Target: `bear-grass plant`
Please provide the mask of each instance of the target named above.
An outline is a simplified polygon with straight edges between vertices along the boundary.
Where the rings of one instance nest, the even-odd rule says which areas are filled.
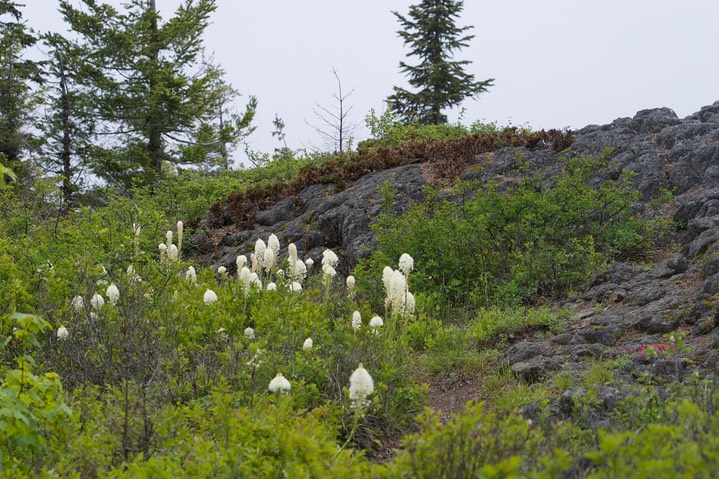
[[[159,212],[141,213],[137,201],[115,196],[107,208],[77,210],[52,222],[34,223],[24,236],[4,228],[0,240],[9,246],[0,256],[11,268],[0,272],[0,281],[16,287],[5,293],[13,312],[20,307],[46,318],[49,324],[35,355],[39,370],[57,372],[68,392],[68,404],[83,420],[62,449],[63,464],[48,464],[64,477],[115,474],[138,467],[139,462],[170,465],[174,441],[189,434],[188,415],[209,416],[218,394],[232,395],[233,411],[229,412],[242,426],[244,417],[274,416],[278,404],[267,388],[279,371],[292,384],[283,407],[283,427],[293,421],[300,426],[277,433],[291,442],[300,440],[302,417],[314,413],[323,424],[326,456],[282,459],[322,463],[330,469],[364,448],[371,451],[389,437],[396,438],[409,429],[423,401],[424,388],[406,374],[407,344],[401,337],[394,339],[370,330],[353,331],[349,319],[356,308],[369,320],[375,314],[362,299],[351,300],[337,278],[324,293],[321,270],[310,267],[305,289],[291,291],[276,269],[263,272],[264,285],[271,278],[278,283],[274,291],[252,287],[246,290],[237,275],[223,274],[190,262],[175,222],[165,220]],[[353,431],[348,378],[361,361],[372,374],[376,387],[359,424]],[[253,466],[239,466],[244,474],[259,477],[266,475],[260,460]],[[6,308],[0,315],[3,335],[13,328]],[[208,428],[200,440],[210,448],[220,446]],[[2,351],[3,365],[13,361],[9,350]],[[336,448],[347,441],[346,451],[337,456]],[[245,464],[254,464],[250,453],[242,457]],[[312,338],[312,348],[303,348],[306,338]],[[254,329],[254,338],[244,335],[246,328]],[[39,471],[43,464],[25,465]],[[175,247],[178,254],[166,254]]]

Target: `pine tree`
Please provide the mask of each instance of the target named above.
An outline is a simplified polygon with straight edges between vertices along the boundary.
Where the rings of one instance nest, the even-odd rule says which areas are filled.
[[[447,116],[441,111],[458,105],[467,97],[474,98],[491,86],[494,78],[479,82],[474,80],[474,75],[464,72],[464,67],[472,62],[466,60],[458,61],[453,60],[455,52],[466,46],[474,36],[464,34],[472,26],[456,27],[456,20],[463,7],[463,1],[453,0],[422,0],[420,4],[411,6],[409,12],[409,18],[394,12],[402,27],[398,34],[410,48],[409,56],[419,57],[420,61],[419,65],[411,65],[400,61],[400,70],[409,77],[408,83],[419,91],[413,92],[394,86],[394,94],[387,98],[388,106],[406,123],[416,122],[420,124],[441,124],[447,122]]]
[[[34,139],[30,132],[33,111],[37,103],[37,97],[33,88],[33,84],[39,85],[42,81],[41,71],[38,63],[23,57],[27,49],[35,44],[37,40],[22,21],[22,15],[18,4],[11,0],[0,0],[0,163],[8,167],[15,169],[16,173],[22,173],[21,162],[24,158],[25,153],[33,147]]]
[[[216,9],[216,0],[184,0],[171,19],[163,21],[153,0],[130,0],[121,11],[95,0],[82,0],[83,8],[74,8],[68,0],[60,0],[60,10],[68,24],[80,37],[80,45],[87,53],[82,75],[84,85],[94,90],[98,138],[107,139],[103,145],[109,154],[96,157],[92,171],[112,182],[128,182],[139,175],[149,182],[161,175],[164,164],[216,164],[218,155],[227,163],[230,144],[236,143],[248,130],[256,105],[254,98],[250,101],[244,115],[228,115],[227,103],[237,96],[234,90],[224,82],[222,70],[204,57],[202,35],[209,22],[209,17]]]
[[[64,204],[71,205],[74,201],[74,196],[78,189],[78,183],[84,179],[83,173],[91,163],[97,149],[93,146],[95,118],[93,114],[93,93],[79,83],[82,77],[83,55],[73,44],[58,34],[49,33],[42,36],[43,43],[47,50],[47,59],[43,63],[45,86],[43,97],[44,115],[38,119],[37,129],[43,133],[43,139],[39,149],[41,166],[50,173],[60,178]]]

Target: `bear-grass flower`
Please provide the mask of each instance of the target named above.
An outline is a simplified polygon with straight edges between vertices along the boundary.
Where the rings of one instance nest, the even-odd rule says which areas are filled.
[[[106,292],[107,297],[110,304],[114,306],[115,305],[116,305],[119,299],[120,293],[118,287],[113,283],[107,287]]]
[[[203,296],[203,300],[206,305],[210,305],[218,300],[218,297],[216,293],[211,289],[207,289]]]
[[[173,232],[170,230],[169,229],[166,233],[166,246],[168,250],[173,243]]]
[[[296,270],[298,261],[298,254],[296,246],[293,242],[288,245],[288,262],[291,275],[293,278],[296,274]],[[303,265],[304,267],[304,262]]]
[[[265,252],[267,248],[263,240],[258,238],[255,244],[254,254],[256,259],[256,266],[253,262],[253,271],[260,271],[263,267],[263,263]]]
[[[275,378],[271,380],[268,386],[269,391],[274,393],[277,392],[284,393],[288,392],[291,388],[291,384],[282,374],[278,372]]]
[[[388,301],[394,311],[399,312],[403,309],[407,290],[406,278],[402,272],[396,269],[392,274],[390,281],[390,288]]]
[[[249,327],[246,327],[243,333],[244,337],[248,339],[253,340],[255,339],[255,332],[253,328]]]
[[[305,278],[307,274],[307,268],[304,262],[298,259],[295,262],[295,266],[292,272],[292,279],[297,282],[302,283]]]
[[[190,282],[192,285],[197,284],[197,276],[195,268],[193,266],[189,266],[186,272],[185,277],[186,281]]]
[[[167,252],[167,256],[169,260],[173,261],[177,261],[179,258],[179,251],[177,246],[173,244],[171,244],[168,248]]]
[[[267,248],[271,249],[275,255],[275,259],[279,257],[280,243],[276,235],[274,233],[269,236],[267,244]]]
[[[277,290],[277,286],[276,283],[272,282],[271,282],[267,284],[266,290],[269,291],[275,291]]]
[[[412,257],[409,254],[405,253],[400,256],[399,262],[399,269],[407,278],[410,273],[414,268],[414,262]]]
[[[302,286],[299,282],[295,281],[294,281],[288,286],[290,290],[291,291],[295,292],[303,290],[302,289]]]
[[[74,311],[77,312],[85,308],[84,300],[82,296],[78,295],[73,298],[71,305]]]
[[[403,307],[403,315],[414,315],[416,305],[414,296],[411,292],[407,292],[405,297],[405,301]]]
[[[394,270],[391,267],[387,266],[383,269],[382,280],[385,288],[386,298],[390,299],[391,295],[390,293],[391,289],[391,281]]]
[[[367,405],[367,398],[374,392],[374,386],[373,379],[361,363],[360,363],[357,369],[351,374],[350,378],[349,397],[350,395],[351,407],[354,409],[361,408]]]
[[[252,271],[244,265],[239,272],[238,276],[240,281],[243,285],[245,292],[248,292],[250,287]]]
[[[90,303],[93,308],[98,311],[104,306],[105,302],[104,298],[98,293],[95,293],[92,297],[90,301]]]
[[[262,290],[263,286],[262,282],[259,278],[258,274],[253,272],[250,275],[250,286],[255,288],[258,290]]]
[[[351,325],[354,331],[359,331],[359,329],[361,329],[362,324],[361,315],[359,311],[355,311],[352,316]]]
[[[243,255],[238,255],[236,259],[237,272],[239,273],[243,267],[247,265],[247,256]]]
[[[305,339],[302,348],[305,350],[309,350],[313,348],[313,342],[312,338],[309,337]]]
[[[177,226],[178,238],[177,244],[178,254],[178,260],[179,258],[179,253],[180,253],[182,249],[183,237],[184,225],[182,221],[177,221],[176,228]]]
[[[224,266],[219,266],[217,269],[217,273],[222,277],[224,277],[225,276],[227,272],[227,268]]]
[[[347,293],[350,300],[354,300],[355,290],[356,281],[354,276],[350,275],[346,278]]]
[[[69,336],[69,332],[65,326],[60,326],[57,331],[56,335],[59,340],[66,340]]]
[[[323,266],[327,265],[334,268],[337,264],[338,262],[338,258],[336,254],[330,249],[326,249],[323,253],[323,257],[322,262]]]
[[[375,316],[370,320],[369,325],[377,333],[377,329],[383,326],[385,324],[380,316]]]
[[[159,248],[161,258],[163,258],[166,253],[167,255],[167,245],[164,243],[159,243],[158,246],[158,250]]]
[[[311,269],[314,264],[314,260],[311,258],[307,258],[305,261],[305,263],[307,267],[308,271],[311,270]]]
[[[337,274],[335,269],[332,266],[326,265],[323,266],[323,271],[326,282],[332,279]]]
[[[264,268],[268,275],[270,274],[275,265],[276,259],[276,254],[272,248],[266,248],[264,252],[264,256],[263,260]]]
[[[250,256],[250,263],[251,265],[250,270],[254,272],[258,270],[259,264],[256,253],[251,253]]]

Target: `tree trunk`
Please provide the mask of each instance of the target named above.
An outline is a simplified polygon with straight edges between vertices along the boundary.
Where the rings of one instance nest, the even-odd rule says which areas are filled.
[[[165,156],[162,146],[162,134],[160,118],[160,113],[151,100],[150,109],[148,112],[147,125],[148,151],[152,168],[159,176],[162,171],[162,164]],[[149,79],[149,99],[153,98],[157,88],[157,81],[155,77],[159,65],[159,49],[160,49],[158,36],[157,13],[155,0],[149,0],[149,6],[151,17],[151,44],[150,51],[152,67]]]
[[[60,91],[62,136],[61,149],[59,156],[62,163],[62,185],[61,189],[65,206],[71,205],[73,200],[73,194],[71,180],[73,172],[71,162],[72,154],[71,109],[70,99],[67,84],[67,78],[62,54],[57,52],[58,66],[58,71],[60,79],[59,87]]]

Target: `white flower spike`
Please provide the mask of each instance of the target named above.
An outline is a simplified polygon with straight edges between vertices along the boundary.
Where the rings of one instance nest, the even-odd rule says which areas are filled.
[[[412,257],[409,254],[405,253],[400,256],[399,262],[399,269],[405,276],[409,276],[410,272],[414,269],[414,262]]]
[[[275,234],[271,234],[268,239],[267,246],[267,248],[271,249],[273,252],[275,256],[275,258],[279,257],[280,243],[276,235]]]
[[[203,296],[203,300],[206,305],[210,305],[218,300],[217,294],[211,289],[207,289]]]
[[[119,299],[120,293],[118,287],[113,283],[108,286],[106,293],[109,302],[112,306],[116,305]]]
[[[312,338],[308,338],[310,337],[306,338],[303,344],[303,349],[306,350],[311,350],[313,347],[313,342]]]
[[[280,373],[277,373],[276,377],[271,380],[269,384],[268,388],[272,393],[277,392],[284,393],[288,392],[291,388],[289,381]]]
[[[350,385],[349,392],[352,408],[361,408],[368,404],[367,398],[374,392],[374,384],[372,378],[363,366],[361,362],[357,369],[350,375]]]
[[[323,253],[323,255],[322,264],[330,266],[334,268],[337,264],[338,262],[338,258],[336,254],[330,249],[326,249]]]
[[[85,308],[84,300],[82,296],[78,295],[73,298],[71,305],[74,311],[77,312]]]
[[[249,327],[246,327],[243,333],[245,338],[252,340],[256,339],[255,338],[255,333],[253,328]]]
[[[236,259],[237,271],[239,275],[239,273],[243,267],[247,265],[247,256],[243,255],[238,255]]]
[[[197,282],[197,277],[195,269],[193,266],[189,266],[187,271],[185,275],[185,279],[192,284],[196,284]]]
[[[90,301],[91,305],[95,310],[99,311],[103,307],[105,303],[104,299],[100,294],[96,293],[95,293],[91,299]]]
[[[57,338],[60,340],[64,340],[68,339],[69,335],[69,333],[66,327],[64,326],[60,326],[57,331]]]
[[[353,314],[352,318],[351,325],[354,331],[358,331],[361,327],[362,325],[361,316],[359,311],[355,311]]]

